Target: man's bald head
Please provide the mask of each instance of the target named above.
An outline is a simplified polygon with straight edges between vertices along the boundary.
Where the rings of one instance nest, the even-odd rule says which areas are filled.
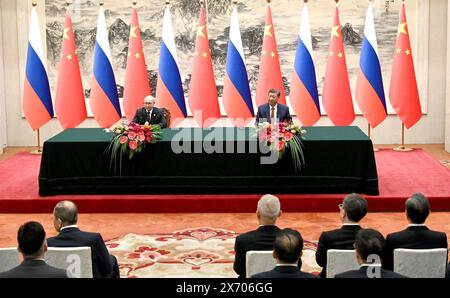
[[[78,209],[75,203],[74,203],[70,201],[62,201],[57,203],[54,209],[54,215],[55,219],[59,219],[61,222],[63,227],[64,226],[73,225],[77,224],[78,216]]]

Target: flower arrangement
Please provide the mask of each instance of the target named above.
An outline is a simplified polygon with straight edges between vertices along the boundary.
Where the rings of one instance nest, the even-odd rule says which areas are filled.
[[[289,147],[292,158],[295,171],[298,172],[305,163],[302,140],[307,131],[291,122],[281,122],[276,125],[273,125],[267,122],[262,123],[259,123],[256,129],[257,134],[260,141],[265,143],[271,150],[275,150],[278,154],[279,159],[281,159],[286,151]]]
[[[133,122],[127,123],[123,122],[115,126],[105,130],[106,132],[115,133],[107,149],[111,154],[111,165],[116,164],[117,154],[119,157],[120,167],[122,163],[122,156],[125,155],[131,160],[136,153],[140,153],[147,144],[153,144],[162,138],[162,132],[159,125],[149,125],[147,122],[144,126]]]

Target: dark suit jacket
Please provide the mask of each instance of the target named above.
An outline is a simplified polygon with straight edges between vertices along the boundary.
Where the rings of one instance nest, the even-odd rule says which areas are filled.
[[[255,278],[318,278],[312,274],[300,271],[298,267],[288,266],[278,266],[273,269],[273,270],[256,274],[250,277]]]
[[[369,278],[367,272],[368,267],[366,266],[361,266],[359,270],[353,270],[342,273],[335,275],[335,278]],[[391,271],[385,270],[384,269],[380,267],[381,272],[380,277],[381,278],[408,278],[402,275]]]
[[[258,110],[256,116],[256,123],[257,125],[260,121],[263,122],[267,122],[271,123],[270,112],[270,108],[268,103],[258,107]],[[292,121],[292,117],[290,115],[288,106],[283,105],[279,103],[278,102],[277,109],[277,113],[276,117],[280,122],[287,121],[289,122]]]
[[[71,228],[67,228],[60,231],[59,235],[48,239],[47,242],[49,247],[77,247],[86,246],[91,247],[91,252],[93,271],[93,278],[111,277],[113,270],[108,250],[100,234],[99,233],[95,233],[80,231],[78,228],[72,227]]]
[[[350,225],[348,226],[343,226],[339,229],[323,232],[320,236],[316,253],[316,260],[317,264],[323,268],[320,276],[324,278],[326,277],[327,255],[327,251],[330,249],[354,249],[353,245],[355,241],[356,234],[362,227],[354,225]]]
[[[234,271],[242,278],[246,278],[246,252],[253,250],[259,251],[268,250],[273,250],[273,243],[275,239],[277,233],[280,229],[276,226],[262,226],[257,229],[240,235],[236,239],[234,248],[235,252]]]
[[[141,108],[137,110],[133,119],[133,122],[137,123],[141,125],[145,124],[147,121],[152,125],[156,124],[160,126],[162,128],[166,128],[167,124],[165,116],[163,110],[158,108],[154,107],[152,111],[151,121],[148,121],[148,116],[145,108]]]
[[[6,272],[0,273],[0,278],[68,278],[67,274],[65,270],[56,268],[48,265],[45,261],[39,260],[25,259],[20,265]]]
[[[425,249],[444,248],[448,248],[446,233],[433,231],[424,226],[413,226],[399,232],[389,234],[386,239],[385,255],[383,259],[383,268],[387,270],[393,270],[394,265],[393,262],[393,253],[396,248],[416,249]]]

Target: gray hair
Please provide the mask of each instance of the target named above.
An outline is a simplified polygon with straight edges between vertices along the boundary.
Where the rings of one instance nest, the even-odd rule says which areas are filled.
[[[279,199],[277,197],[270,194],[267,194],[262,196],[258,202],[257,209],[259,212],[260,216],[269,219],[274,220],[279,216],[281,207]]]
[[[152,101],[154,104],[156,100],[152,95],[147,95],[144,99],[144,102]]]
[[[70,201],[65,200],[67,201],[61,201],[57,203],[54,209],[54,216],[59,219],[61,220],[64,225],[74,225],[77,223],[78,217],[78,210],[76,204]]]

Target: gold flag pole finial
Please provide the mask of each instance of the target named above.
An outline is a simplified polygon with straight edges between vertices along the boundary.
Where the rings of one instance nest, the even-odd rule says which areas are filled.
[[[137,1],[136,0],[132,1],[133,8],[134,7],[136,7],[137,3]]]
[[[308,0],[304,0],[304,3],[308,3]]]
[[[237,5],[238,1],[236,0],[232,0],[232,3],[235,5]]]
[[[200,4],[203,8],[204,4],[204,0],[200,0]]]
[[[338,6],[339,2],[339,0],[335,0],[336,6]]]
[[[168,0],[166,0],[165,3],[166,5],[170,5],[170,1]]]
[[[104,5],[104,2],[102,1],[100,1],[99,5],[102,6]]]
[[[37,6],[37,2],[33,1],[35,2],[32,2],[32,6],[35,7]]]
[[[69,7],[71,4],[72,3],[68,0],[66,2],[66,7]]]
[[[271,1],[272,0],[266,0],[269,5],[270,5]]]

